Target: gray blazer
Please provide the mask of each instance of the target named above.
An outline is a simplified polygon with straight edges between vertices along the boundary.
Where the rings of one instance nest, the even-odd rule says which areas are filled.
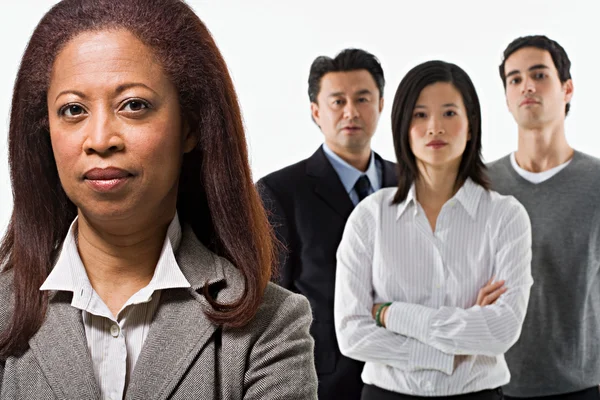
[[[229,262],[215,255],[199,242],[190,228],[186,226],[176,257],[181,270],[192,286],[188,289],[171,289],[162,291],[159,307],[129,383],[125,398],[142,400],[163,399],[287,399],[317,399],[317,379],[313,359],[313,340],[308,332],[312,319],[308,302],[305,298],[269,283],[261,305],[254,319],[242,329],[226,329],[213,324],[206,318],[202,310],[209,306],[201,291],[206,282],[217,293],[217,301],[231,302],[239,297],[243,290],[243,277]],[[29,342],[30,348],[21,356],[0,360],[0,400],[17,399],[100,399],[100,390],[94,376],[92,361],[88,351],[81,311],[70,305],[72,294],[65,292],[52,292],[45,322]],[[0,273],[0,330],[4,330],[10,321],[12,297],[12,272]]]

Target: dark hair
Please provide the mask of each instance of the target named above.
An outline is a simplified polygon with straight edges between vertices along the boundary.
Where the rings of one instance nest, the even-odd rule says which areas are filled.
[[[197,146],[183,158],[178,194],[177,209],[181,222],[189,224],[198,238],[213,251],[233,263],[245,278],[245,290],[243,296],[233,304],[219,304],[211,296],[205,284],[204,295],[214,309],[205,313],[213,323],[234,327],[244,326],[254,317],[269,279],[274,261],[273,235],[251,177],[245,136],[237,97],[226,65],[208,29],[185,3],[179,0],[63,0],[52,8],[42,19],[33,33],[22,59],[14,88],[9,131],[9,160],[14,201],[11,219],[0,249],[0,260],[7,270],[13,270],[14,309],[10,326],[0,336],[0,358],[26,350],[27,343],[43,323],[48,303],[48,295],[38,289],[48,276],[61,244],[77,211],[60,184],[50,140],[46,98],[53,62],[65,44],[81,33],[109,29],[123,29],[130,32],[151,48],[177,90],[183,119],[198,140]],[[32,180],[32,176],[46,178]]]
[[[438,82],[444,82],[451,83],[461,94],[466,109],[471,139],[467,143],[460,164],[456,184],[461,185],[469,178],[486,189],[490,186],[486,171],[486,167],[482,160],[481,153],[481,115],[479,99],[473,84],[466,72],[456,65],[441,61],[429,61],[412,68],[401,81],[395,95],[391,116],[392,120],[392,131],[395,151],[398,164],[398,189],[392,203],[399,203],[405,200],[412,184],[420,176],[414,155],[409,142],[410,129],[414,108],[422,90],[426,87]]]
[[[336,55],[333,59],[327,56],[319,56],[313,62],[310,68],[308,83],[308,92],[309,98],[312,103],[317,103],[317,99],[321,86],[321,80],[324,75],[331,72],[345,72],[365,69],[371,74],[378,88],[380,98],[383,97],[385,82],[383,70],[377,58],[372,54],[360,49],[345,49]]]
[[[507,59],[515,52],[523,48],[530,47],[548,51],[558,72],[558,76],[561,82],[564,83],[571,78],[570,70],[571,62],[566,52],[562,46],[555,41],[543,35],[531,35],[518,38],[512,41],[503,52],[503,58],[499,68],[500,76],[505,89],[506,87],[506,77],[505,64]],[[565,115],[568,115],[570,108],[570,102],[565,105]]]

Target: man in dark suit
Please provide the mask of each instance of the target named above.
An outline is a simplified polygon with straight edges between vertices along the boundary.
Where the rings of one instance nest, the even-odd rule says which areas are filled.
[[[384,160],[370,149],[370,145],[383,105],[384,74],[379,61],[370,53],[357,49],[346,49],[333,58],[322,56],[315,59],[310,70],[308,91],[311,104],[312,117],[323,133],[325,143],[309,158],[264,177],[257,184],[277,236],[285,247],[281,257],[278,284],[307,297],[311,304],[314,320],[311,331],[315,341],[315,361],[319,382],[319,398],[323,400],[342,399],[347,400],[360,399],[363,384],[360,376],[364,363],[341,356],[334,331],[333,306],[337,249],[348,217],[356,204],[366,196],[383,187],[396,186],[395,164]]]

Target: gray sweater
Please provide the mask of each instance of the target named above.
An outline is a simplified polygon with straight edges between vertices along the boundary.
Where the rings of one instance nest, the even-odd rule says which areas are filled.
[[[532,274],[534,281],[531,291],[528,309],[519,340],[505,355],[511,374],[511,382],[503,389],[506,395],[521,397],[544,396],[577,391],[600,384],[600,160],[576,151],[570,164],[551,178],[538,184],[531,183],[520,176],[511,165],[509,155],[488,165],[493,189],[502,194],[512,195],[524,205],[530,217],[532,229]]]

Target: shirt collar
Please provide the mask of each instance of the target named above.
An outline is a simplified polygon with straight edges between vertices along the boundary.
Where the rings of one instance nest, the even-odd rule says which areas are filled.
[[[416,215],[418,211],[418,207],[416,205],[416,196],[415,187],[414,183],[413,183],[410,188],[406,198],[402,203],[398,204],[398,206],[396,218],[398,220],[408,207],[412,205],[414,208],[414,214]]]
[[[60,254],[52,270],[39,290],[70,291],[74,293],[72,305],[78,308],[85,309],[91,297],[92,288],[84,266],[78,252],[76,235],[78,218],[75,218],[63,243]],[[176,213],[168,228],[159,259],[152,278],[149,284],[132,296],[128,303],[137,303],[147,301],[156,290],[187,287],[191,286],[181,271],[175,259],[175,252],[181,243],[181,227]]]
[[[462,186],[455,195],[450,201],[456,200],[462,206],[472,219],[476,219],[476,214],[480,199],[485,189],[471,180],[471,178],[467,178],[467,179]]]
[[[451,205],[458,203],[464,208],[471,218],[475,219],[479,201],[484,190],[481,186],[473,182],[470,177],[465,182],[458,191],[448,202]],[[410,188],[406,198],[403,202],[398,205],[396,220],[397,218],[398,220],[411,203],[414,208],[414,214],[418,214],[418,208],[416,202],[416,193],[415,184],[413,183]]]
[[[340,179],[347,193],[350,193],[354,188],[354,186],[359,178],[363,175],[367,176],[373,190],[376,191],[380,189],[381,185],[375,161],[374,153],[371,151],[370,161],[367,169],[364,173],[348,163],[336,154],[324,142],[323,147],[324,152]]]

